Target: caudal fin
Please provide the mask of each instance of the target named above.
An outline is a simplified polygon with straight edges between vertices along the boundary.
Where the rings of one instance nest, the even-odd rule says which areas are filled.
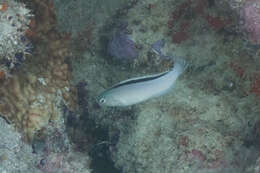
[[[186,70],[189,65],[187,61],[182,58],[176,57],[172,60],[174,60],[174,65],[173,69],[174,71],[178,71],[178,73],[182,73]]]

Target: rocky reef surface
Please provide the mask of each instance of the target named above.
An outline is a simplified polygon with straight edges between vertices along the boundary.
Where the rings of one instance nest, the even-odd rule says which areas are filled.
[[[27,33],[30,31],[29,26],[32,21],[33,15],[29,9],[22,3],[11,0],[7,2],[2,0],[0,2],[0,29],[1,27],[0,34],[0,74],[1,74],[0,78],[3,79],[9,76],[10,71],[16,66],[20,65],[25,61],[26,55],[30,53],[33,47],[27,37]]]
[[[14,30],[13,21],[21,27],[21,35],[10,35],[19,42],[18,47],[13,46],[7,57],[0,54],[0,116],[1,139],[0,146],[0,171],[15,173],[19,171],[51,173],[104,173],[156,173],[160,172],[171,173],[258,173],[260,156],[260,120],[259,116],[260,96],[259,23],[260,22],[258,0],[186,0],[182,1],[164,0],[130,0],[122,2],[118,0],[108,1],[103,0],[87,1],[36,0],[32,1],[21,0],[19,2],[11,1],[0,1],[0,20]],[[174,61],[173,57],[181,57],[189,63],[189,67],[176,82],[175,88],[165,96],[149,100],[143,103],[127,107],[101,107],[96,99],[101,92],[119,82],[131,78],[164,72],[172,68]],[[20,19],[19,15],[9,21],[7,14],[22,8],[24,17]],[[21,55],[16,52],[26,54],[25,61],[20,62]],[[33,44],[33,49],[27,49],[27,43]],[[9,67],[5,60],[11,60],[13,65]],[[19,40],[25,33],[26,39]]]
[[[259,18],[247,18],[240,13],[253,1],[241,2],[235,1],[193,0],[181,1],[157,0],[145,1],[135,1],[134,5],[123,5],[109,21],[92,36],[99,37],[100,41],[92,42],[95,48],[95,53],[86,50],[79,60],[73,62],[73,72],[75,84],[81,81],[86,81],[87,99],[87,106],[88,118],[94,121],[98,127],[104,127],[108,130],[106,138],[100,138],[99,154],[108,153],[116,168],[125,173],[134,172],[166,172],[191,173],[254,172],[258,171],[257,161],[260,155],[258,138],[259,134],[258,127],[259,115],[259,46],[256,41],[252,41],[251,36],[257,29],[252,30],[246,28],[246,23],[254,24],[250,20],[258,21]],[[167,71],[172,65],[172,56],[182,57],[191,64],[188,69],[178,80],[174,89],[166,96],[151,100],[131,107],[119,108],[99,107],[96,102],[96,98],[100,92],[123,80],[135,77]],[[114,37],[114,32],[121,28],[123,23],[127,35],[134,43],[138,51],[138,57],[127,59],[127,63],[108,52],[109,44]],[[154,50],[154,44],[163,39],[164,43],[160,53]]]

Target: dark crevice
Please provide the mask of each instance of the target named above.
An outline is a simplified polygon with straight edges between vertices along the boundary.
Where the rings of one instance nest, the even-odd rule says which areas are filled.
[[[115,146],[118,140],[118,137],[112,137],[108,135],[109,129],[106,127],[98,126],[95,121],[90,118],[90,112],[88,106],[89,96],[87,88],[87,82],[81,82],[77,85],[78,101],[79,108],[78,112],[72,112],[65,108],[65,113],[67,118],[66,123],[67,130],[71,140],[75,145],[77,150],[81,152],[85,152],[87,154],[91,157],[91,163],[90,167],[93,171],[93,173],[120,173],[123,171],[118,170],[115,166],[111,156],[110,148]]]

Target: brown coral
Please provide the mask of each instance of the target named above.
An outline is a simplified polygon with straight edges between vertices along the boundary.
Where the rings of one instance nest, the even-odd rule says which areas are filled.
[[[65,37],[57,32],[55,28],[56,21],[51,1],[47,0],[41,1],[36,0],[29,4],[37,13],[35,16],[35,24],[33,28],[31,28],[33,33],[31,38],[35,44],[35,51],[32,55],[20,70],[15,72],[11,77],[1,82],[0,91],[0,114],[15,125],[19,129],[23,131],[26,135],[28,140],[32,139],[36,131],[43,129],[51,121],[59,118],[61,113],[60,106],[63,102],[71,109],[75,104],[74,95],[75,95],[73,87],[69,83],[71,77],[70,72],[69,64],[67,60],[70,54],[68,37]]]
[[[0,97],[1,95],[0,104],[0,113],[10,121],[14,123],[18,128],[23,130],[27,134],[28,139],[32,139],[33,136],[36,131],[41,129],[48,124],[49,121],[57,119],[62,112],[59,107],[64,98],[69,107],[73,105],[73,91],[70,86],[68,79],[69,79],[68,70],[67,64],[63,63],[59,60],[54,61],[50,61],[47,70],[45,74],[36,75],[28,73],[26,74],[15,75],[11,78],[7,80],[1,85],[0,90]]]

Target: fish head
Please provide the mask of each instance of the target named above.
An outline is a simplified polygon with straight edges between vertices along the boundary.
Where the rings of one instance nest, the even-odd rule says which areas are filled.
[[[121,100],[117,99],[119,98],[117,97],[111,93],[106,91],[102,93],[97,97],[97,101],[100,106],[121,106],[122,104]]]

